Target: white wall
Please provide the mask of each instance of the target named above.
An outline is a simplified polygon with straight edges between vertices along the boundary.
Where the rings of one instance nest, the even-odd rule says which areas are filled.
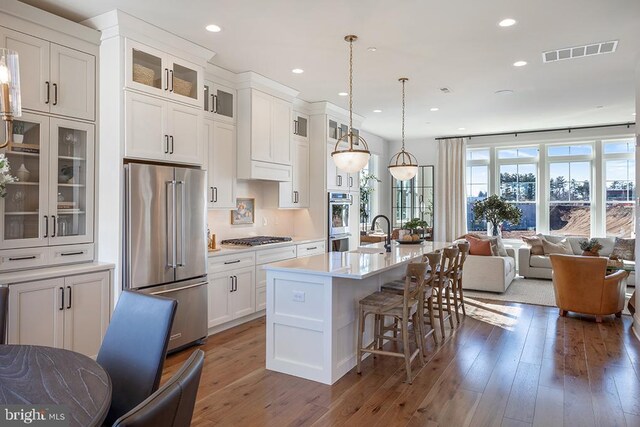
[[[438,142],[433,138],[425,138],[423,139],[414,139],[405,141],[405,150],[416,156],[419,165],[435,165],[435,170],[434,172],[437,177],[438,149]],[[389,149],[390,147],[389,157],[401,150],[401,140],[390,142]]]
[[[390,156],[390,144],[385,140],[379,136],[362,131],[361,136],[367,141],[371,153],[378,156],[378,161],[377,170],[373,173],[382,181],[379,183],[373,183],[375,189],[373,196],[377,198],[377,212],[373,212],[374,215],[383,214],[391,218],[391,177],[387,168]]]

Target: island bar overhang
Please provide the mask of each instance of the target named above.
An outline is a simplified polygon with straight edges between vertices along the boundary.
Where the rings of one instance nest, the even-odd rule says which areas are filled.
[[[403,277],[407,263],[420,260],[422,255],[451,245],[447,243],[436,242],[412,247],[395,245],[390,254],[352,253],[329,253],[271,264],[264,267],[267,271],[266,342],[266,368],[272,370],[327,384],[333,384],[356,365],[356,348],[358,328],[358,301],[370,294],[379,290],[384,283]],[[373,340],[373,316],[366,319],[363,343],[368,344]],[[381,243],[368,247],[382,247]]]

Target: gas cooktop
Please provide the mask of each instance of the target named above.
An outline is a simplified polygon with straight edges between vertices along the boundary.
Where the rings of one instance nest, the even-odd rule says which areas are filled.
[[[243,238],[237,239],[230,239],[222,240],[221,244],[227,245],[240,246],[256,246],[268,244],[287,242],[293,239],[290,237],[285,237],[263,236],[256,236],[254,237]]]

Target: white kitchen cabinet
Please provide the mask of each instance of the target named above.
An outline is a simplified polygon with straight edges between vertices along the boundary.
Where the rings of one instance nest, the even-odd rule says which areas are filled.
[[[9,301],[8,336],[8,344],[24,344],[48,346],[76,351],[91,357],[96,357],[109,322],[110,314],[110,294],[111,280],[109,270],[93,273],[75,275],[15,284],[10,284]]]
[[[44,112],[82,119],[95,120],[96,87],[96,59],[93,55],[73,49],[16,31],[0,27],[0,45],[18,52],[20,63],[21,101],[23,109]]]
[[[205,81],[204,90],[204,103],[205,117],[210,117],[218,121],[221,121],[229,123],[235,123],[236,119],[236,90],[220,84],[208,81]]]
[[[207,169],[208,175],[208,207],[211,209],[234,209],[236,205],[235,195],[236,142],[236,129],[234,125],[207,119],[204,122],[204,138],[206,146],[208,150]]]
[[[292,132],[294,140],[307,141],[308,143],[309,137],[309,116],[305,114],[298,112],[294,111],[293,114],[292,128]]]
[[[23,143],[13,143],[1,151],[10,161],[13,173],[20,180],[7,185],[7,196],[0,201],[0,249],[32,248],[93,242],[94,170],[95,131],[93,124],[57,118],[49,118],[37,114],[25,113],[13,123],[23,129]],[[39,253],[9,253],[5,254],[10,261],[36,260],[41,257]],[[0,138],[4,139],[4,128],[0,132]],[[6,264],[2,263],[1,269],[5,269]]]
[[[154,160],[201,165],[203,161],[204,151],[201,135],[201,111],[197,108],[167,101],[163,99],[125,90],[125,151],[126,157],[144,160]]]
[[[295,140],[292,144],[293,157],[292,174],[292,180],[289,182],[283,182],[279,184],[279,207],[284,208],[309,208],[309,202],[309,143],[303,140]]]
[[[247,315],[251,314],[255,312],[255,271],[254,267],[245,267],[245,268],[229,270],[210,275],[208,287],[208,327],[210,328]]]
[[[350,174],[336,167],[331,154],[335,148],[335,142],[329,142],[327,145],[327,188],[331,191],[339,191],[346,192],[352,190],[354,187],[358,174]]]
[[[125,86],[131,89],[198,107],[202,106],[204,97],[203,90],[204,84],[202,67],[152,47],[127,38],[125,42]]]
[[[280,181],[290,181],[292,173],[291,166],[292,162],[291,149],[291,128],[292,110],[291,103],[255,89],[243,89],[238,92],[238,144],[237,171],[239,179],[256,179]]]

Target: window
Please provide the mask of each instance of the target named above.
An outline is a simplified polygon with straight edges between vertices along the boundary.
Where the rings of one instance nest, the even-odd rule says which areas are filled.
[[[471,147],[467,151],[466,187],[467,191],[468,227],[469,231],[486,231],[486,224],[475,221],[472,210],[473,203],[492,194],[498,194],[522,210],[523,214],[519,225],[503,225],[502,233],[504,238],[518,238],[524,235],[537,233],[583,236],[608,236],[631,237],[635,234],[635,139],[630,137],[603,140],[565,143],[551,141],[527,146],[505,146],[501,145],[479,148]]]
[[[427,222],[426,239],[432,238],[432,231],[434,220],[434,166],[419,166],[418,174],[411,181],[398,181],[392,178],[392,196],[393,228],[401,227],[406,222],[414,218],[419,218]]]
[[[489,149],[476,149],[467,151],[466,189],[467,197],[467,227],[469,231],[485,231],[487,226],[486,221],[477,221],[474,216],[473,211],[473,204],[478,200],[484,199],[488,196],[489,188]]]

